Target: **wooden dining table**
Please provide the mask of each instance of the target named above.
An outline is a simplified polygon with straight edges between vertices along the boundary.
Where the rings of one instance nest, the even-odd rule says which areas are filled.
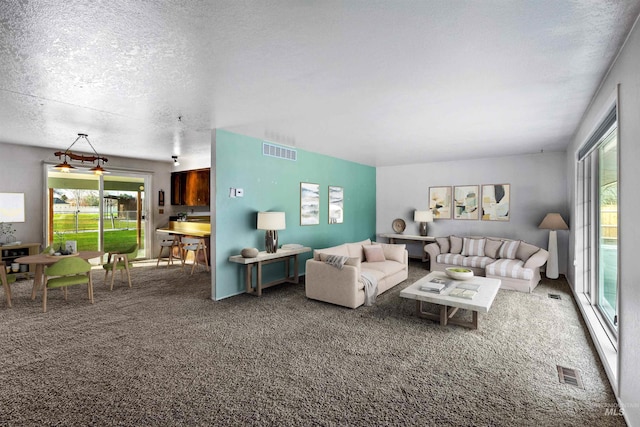
[[[88,260],[101,257],[104,255],[104,251],[80,251],[76,254],[72,255],[64,255],[58,256],[46,254],[42,254],[30,255],[17,258],[13,261],[22,264],[31,264],[35,265],[35,269],[33,286],[31,298],[35,299],[37,290],[42,286],[44,275],[44,268],[47,266],[52,265],[64,257],[77,256],[83,259]]]

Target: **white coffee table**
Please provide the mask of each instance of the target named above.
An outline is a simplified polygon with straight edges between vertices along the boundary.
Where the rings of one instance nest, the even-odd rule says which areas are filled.
[[[433,272],[401,291],[400,297],[416,300],[416,312],[418,316],[432,320],[439,321],[441,325],[453,324],[470,328],[477,329],[478,325],[478,312],[487,313],[496,296],[501,284],[499,279],[486,278],[477,276],[467,281],[457,283],[467,283],[479,285],[478,293],[471,299],[449,296],[449,293],[456,285],[449,287],[439,294],[429,292],[421,291],[420,287],[425,283],[436,277],[441,278],[449,278],[444,272]],[[472,311],[472,322],[451,318],[460,309],[464,309]],[[424,311],[423,306],[424,302],[440,305],[441,306],[439,314]]]

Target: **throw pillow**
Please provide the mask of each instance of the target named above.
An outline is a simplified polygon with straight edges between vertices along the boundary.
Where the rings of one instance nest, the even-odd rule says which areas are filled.
[[[363,259],[363,251],[362,247],[365,245],[371,245],[371,242],[372,243],[370,239],[367,239],[362,241],[353,243],[346,243],[345,245],[347,249],[349,258],[350,257],[357,257],[361,259]]]
[[[354,266],[358,268],[358,270],[361,266],[361,262],[362,262],[361,258],[355,257],[349,257],[347,261],[346,260],[345,265],[350,266]]]
[[[321,260],[327,264],[339,269],[342,270],[345,263],[348,259],[349,257],[338,255],[331,255],[321,254]]]
[[[320,261],[321,261],[336,267],[337,268],[342,269],[346,265],[354,266],[359,267],[361,262],[360,258],[354,257],[348,257],[340,255],[335,255],[323,253],[319,253]],[[332,263],[336,261],[332,260],[330,263],[328,260],[332,257],[338,258],[337,262],[342,262],[342,266],[338,267]]]
[[[435,239],[440,248],[440,253],[449,253],[450,249],[450,246],[449,237],[439,237]]]
[[[504,241],[499,251],[499,258],[508,259],[515,259],[517,251],[520,241]]]
[[[525,262],[533,255],[539,251],[539,249],[537,246],[521,241],[518,247],[516,254],[516,258],[517,258]]]
[[[369,245],[367,246],[363,246],[365,257],[367,262],[382,262],[386,261],[384,254],[383,249],[381,245]]]
[[[485,243],[485,256],[495,259],[499,258],[498,257],[498,254],[503,242],[501,240],[487,239]]]
[[[404,260],[404,255],[406,247],[406,244],[395,244],[379,243],[382,247],[385,260],[390,260],[402,263]]]
[[[463,240],[463,248],[461,254],[464,256],[478,256],[485,257],[485,249],[484,251],[486,239],[482,238],[480,239],[466,238],[466,236]]]
[[[454,236],[450,236],[450,251],[448,251],[452,254],[460,254],[462,250],[463,240],[461,237]]]
[[[314,260],[321,261],[320,254],[330,254],[335,255],[350,256],[346,245],[342,244],[337,246],[321,249],[314,250]]]

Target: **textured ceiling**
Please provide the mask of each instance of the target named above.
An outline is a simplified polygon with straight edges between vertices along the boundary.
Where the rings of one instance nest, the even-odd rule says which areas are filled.
[[[3,0],[0,4],[0,142],[66,149],[78,132],[85,132],[100,153],[169,161],[173,153],[184,157],[210,155],[210,129],[219,128],[375,166],[551,151],[564,150],[598,86],[640,12],[640,0],[618,1],[597,0],[413,1],[209,1],[181,0],[27,1]]]

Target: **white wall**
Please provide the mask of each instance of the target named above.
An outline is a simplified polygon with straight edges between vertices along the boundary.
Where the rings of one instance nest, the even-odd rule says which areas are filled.
[[[640,200],[638,189],[640,181],[640,168],[638,164],[640,157],[640,27],[637,21],[635,27],[584,117],[573,141],[568,150],[567,166],[570,182],[571,216],[575,218],[575,197],[576,153],[578,149],[588,138],[598,124],[619,84],[618,134],[619,140],[618,152],[619,156],[619,250],[620,254],[619,275],[619,308],[618,387],[617,394],[630,425],[640,426],[640,351],[640,270],[637,266],[638,250],[637,245],[640,240],[640,228],[637,224],[640,210]],[[569,272],[569,279],[578,287],[576,272],[572,268]],[[573,259],[575,239],[573,230],[570,235],[571,259]]]
[[[472,220],[437,220],[429,224],[429,236],[447,236],[453,234],[460,236],[481,235],[519,239],[546,248],[548,243],[548,231],[537,228],[547,212],[559,212],[568,222],[566,162],[566,153],[552,152],[508,157],[479,159],[386,167],[378,167],[377,172],[377,234],[392,232],[391,225],[394,218],[402,218],[408,224],[404,234],[418,234],[418,224],[413,221],[413,211],[428,209],[428,194],[430,186],[480,185],[487,184],[511,184],[511,202],[510,222]],[[559,269],[562,274],[566,271],[568,232],[558,231]]]
[[[0,143],[0,192],[25,192],[26,218],[26,223],[14,223],[15,233],[16,238],[26,243],[44,243],[45,239],[44,222],[44,214],[46,194],[44,190],[45,184],[43,161],[57,161],[52,149],[39,148]],[[152,189],[148,194],[150,205],[150,218],[153,229],[168,223],[171,210],[169,195],[171,164],[167,162],[157,162],[109,156],[109,163],[104,167],[149,171],[153,172]],[[165,189],[165,205],[164,214],[160,214],[157,202],[157,196],[160,189]]]

